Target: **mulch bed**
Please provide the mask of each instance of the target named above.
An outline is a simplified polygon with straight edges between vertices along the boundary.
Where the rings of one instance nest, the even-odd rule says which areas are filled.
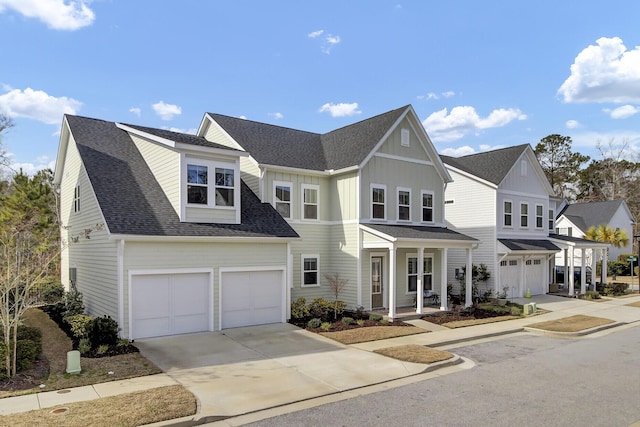
[[[330,322],[331,326],[330,331],[341,331],[345,330],[356,329],[364,327],[385,326],[403,326],[412,327],[413,325],[400,321],[396,321],[392,322],[382,323],[378,321],[368,320],[368,319],[364,321],[363,327],[356,324],[356,323],[349,325],[344,324],[341,320],[334,321]],[[292,320],[289,322],[303,329],[318,333],[321,332],[325,332],[327,331],[319,327],[320,328],[311,328],[307,327],[308,318],[307,320]]]
[[[31,368],[18,373],[13,377],[0,380],[0,391],[17,391],[30,389],[39,386],[49,375],[50,364],[46,358],[38,359]]]
[[[440,325],[451,322],[458,321],[499,317],[505,316],[506,313],[502,313],[495,311],[478,308],[472,308],[465,310],[459,310],[447,311],[435,313],[431,313],[423,316],[421,319],[431,323]]]

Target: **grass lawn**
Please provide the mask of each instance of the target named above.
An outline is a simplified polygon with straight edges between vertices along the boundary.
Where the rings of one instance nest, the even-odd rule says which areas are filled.
[[[322,332],[319,334],[344,344],[352,344],[398,337],[422,333],[428,332],[423,329],[412,326],[371,326],[332,332]]]
[[[626,306],[636,307],[640,308],[640,302],[633,302],[635,303],[626,304]]]
[[[487,318],[475,319],[461,320],[444,323],[441,325],[451,329],[472,326],[491,323],[503,321],[512,320],[520,318],[519,316],[507,315],[503,316],[493,317]]]
[[[414,344],[409,345],[399,346],[374,350],[374,352],[385,356],[404,361],[415,363],[429,364],[446,360],[451,359],[454,355],[448,352]]]
[[[550,331],[557,332],[577,332],[603,325],[613,323],[613,320],[583,315],[577,315],[555,320],[531,324],[528,327]]]
[[[180,385],[157,388],[143,392],[132,393],[90,401],[74,403],[22,413],[0,416],[0,425],[15,426],[64,426],[69,427],[100,426],[136,426],[193,415],[196,410],[196,398]],[[56,409],[62,412],[58,413],[51,413]],[[69,408],[63,412],[61,408]]]

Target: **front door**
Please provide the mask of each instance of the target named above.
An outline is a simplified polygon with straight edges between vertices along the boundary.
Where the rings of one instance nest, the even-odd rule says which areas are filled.
[[[371,258],[371,293],[372,309],[379,308],[383,308],[383,273],[382,269],[383,263],[383,257],[376,256]]]

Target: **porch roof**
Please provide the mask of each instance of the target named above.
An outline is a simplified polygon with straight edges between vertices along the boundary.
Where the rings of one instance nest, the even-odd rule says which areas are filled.
[[[498,242],[506,249],[504,253],[511,253],[515,252],[522,253],[528,252],[529,253],[550,253],[559,252],[561,249],[549,240],[545,239],[498,239]]]
[[[471,247],[479,242],[477,239],[452,230],[445,227],[429,226],[407,225],[373,224],[360,224],[361,229],[375,238],[377,242],[384,242],[398,244],[404,243],[408,245],[417,246],[429,246],[442,248],[447,247]],[[371,240],[370,245],[375,247],[375,242]],[[364,246],[369,246],[365,238]]]
[[[549,234],[549,237],[552,242],[564,248],[565,247],[572,246],[576,248],[587,248],[604,249],[610,246],[610,244],[576,237],[557,234]]]

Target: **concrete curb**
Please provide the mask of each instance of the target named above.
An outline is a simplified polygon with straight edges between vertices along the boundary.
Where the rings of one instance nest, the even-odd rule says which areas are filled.
[[[464,362],[464,361],[458,354],[454,354],[453,353],[454,357],[440,362],[436,362],[428,365],[426,369],[420,373],[430,373],[446,367],[458,365]],[[419,375],[418,373],[414,375]]]
[[[525,327],[518,327],[509,329],[485,334],[480,334],[468,337],[446,340],[438,342],[424,345],[430,347],[441,347],[460,343],[478,340],[516,333],[525,331]]]

